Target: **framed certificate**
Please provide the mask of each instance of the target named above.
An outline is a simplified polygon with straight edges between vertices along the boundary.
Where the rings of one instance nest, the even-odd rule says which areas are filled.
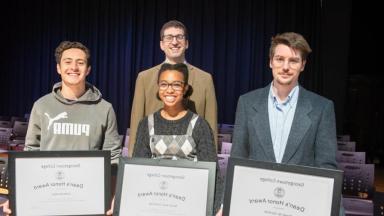
[[[216,162],[195,162],[187,160],[176,160],[156,159],[134,158],[130,159],[126,158],[121,158],[119,164],[116,194],[114,210],[114,216],[119,215],[154,216],[204,216],[213,214],[213,203],[214,195]]]
[[[227,177],[224,204],[223,215],[227,216],[248,215],[284,215],[307,216],[332,216],[339,215],[341,197],[342,175],[342,171],[284,164],[261,162],[250,160],[234,158],[230,158],[227,170]]]
[[[52,216],[61,215],[104,215],[110,204],[110,151],[29,151],[25,152],[9,152],[10,205],[13,215],[21,216],[28,215],[48,215]]]

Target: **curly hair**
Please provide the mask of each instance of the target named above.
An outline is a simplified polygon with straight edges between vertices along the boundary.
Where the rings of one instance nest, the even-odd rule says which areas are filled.
[[[193,91],[193,90],[192,86],[188,84],[188,81],[189,73],[187,65],[183,63],[179,63],[175,64],[163,63],[165,64],[162,64],[160,69],[158,73],[158,77],[157,82],[159,82],[160,75],[164,72],[170,70],[174,70],[180,72],[182,75],[183,73],[183,81],[185,86],[188,86],[187,92],[182,96],[185,98],[187,98],[192,95]],[[157,98],[160,99],[158,95],[158,92],[157,94]]]
[[[91,62],[90,55],[90,51],[86,46],[79,42],[73,41],[62,41],[59,45],[55,50],[55,55],[56,63],[59,64],[60,64],[63,52],[66,50],[73,48],[76,48],[82,50],[86,55],[87,62],[87,66],[90,66]]]

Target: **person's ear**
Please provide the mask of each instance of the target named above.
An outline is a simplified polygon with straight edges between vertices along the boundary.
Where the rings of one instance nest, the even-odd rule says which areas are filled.
[[[188,84],[184,87],[183,96],[187,96],[186,95],[188,91],[190,86]]]
[[[165,46],[162,40],[160,40],[160,47],[162,51],[165,51]]]
[[[61,71],[60,64],[57,64],[56,67],[57,69],[57,73],[61,75]]]
[[[305,69],[306,61],[307,60],[303,60],[303,63],[301,67],[300,72],[301,72]]]
[[[91,70],[91,66],[88,66],[86,74],[86,76],[88,76]]]

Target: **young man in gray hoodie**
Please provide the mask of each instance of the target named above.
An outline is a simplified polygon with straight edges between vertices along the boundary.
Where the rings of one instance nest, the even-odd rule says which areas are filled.
[[[94,86],[86,82],[86,77],[90,72],[91,68],[90,63],[90,50],[82,44],[78,42],[63,41],[55,50],[55,54],[57,65],[57,71],[61,78],[61,82],[55,84],[51,93],[42,97],[35,102],[32,109],[26,137],[25,151],[42,150],[107,150],[111,151],[111,158],[112,162],[116,162],[121,152],[121,145],[117,128],[115,113],[111,104],[103,99],[99,90]]]
[[[57,65],[57,71],[61,78],[61,82],[55,84],[51,93],[42,97],[35,102],[32,109],[26,137],[25,151],[46,150],[106,150],[111,151],[111,162],[116,164],[121,153],[121,145],[117,129],[117,124],[115,114],[112,105],[103,99],[101,93],[96,87],[86,82],[86,77],[90,72],[91,68],[90,63],[90,50],[82,44],[78,42],[63,41],[56,49],[55,54]],[[4,205],[4,213],[10,214],[8,200]]]

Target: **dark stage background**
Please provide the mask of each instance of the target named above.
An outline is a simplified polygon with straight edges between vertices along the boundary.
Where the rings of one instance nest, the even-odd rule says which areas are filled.
[[[372,63],[378,61],[373,44],[368,43],[374,42],[373,31],[366,27],[368,22],[378,23],[373,12],[378,11],[377,6],[363,2],[341,0],[336,2],[329,0],[161,0],[80,0],[75,1],[53,0],[34,0],[28,1],[15,0],[2,3],[1,24],[1,37],[2,42],[0,84],[0,115],[19,116],[29,113],[35,100],[51,91],[52,85],[59,80],[54,59],[54,50],[61,40],[72,40],[81,41],[91,49],[92,70],[88,80],[100,89],[105,99],[112,103],[117,114],[120,133],[124,133],[129,124],[130,114],[136,78],[139,72],[162,62],[165,58],[159,47],[159,32],[162,24],[171,19],[178,19],[188,27],[190,47],[187,51],[187,61],[213,75],[217,95],[219,123],[233,123],[238,96],[249,91],[266,85],[271,82],[271,72],[268,66],[268,50],[271,36],[281,32],[294,31],[304,35],[313,49],[304,72],[301,76],[301,84],[306,88],[334,100],[337,120],[338,133],[351,133],[359,143],[367,143],[360,147],[375,153],[376,146],[383,142],[383,110],[382,102],[375,98],[382,89],[374,71],[379,70]],[[370,126],[377,124],[374,129]]]

